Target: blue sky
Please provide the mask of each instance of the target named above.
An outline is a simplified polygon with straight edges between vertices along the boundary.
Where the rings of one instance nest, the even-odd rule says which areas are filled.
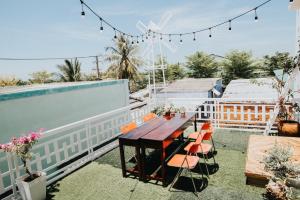
[[[63,57],[84,56],[104,54],[104,47],[112,45],[113,32],[106,27],[103,33],[99,33],[99,20],[87,11],[84,19],[80,17],[81,8],[79,0],[53,0],[49,1],[31,0],[22,1],[12,0],[1,1],[0,14],[0,57],[19,57],[23,58],[38,57]],[[237,20],[232,23],[232,31],[228,31],[228,27],[224,26],[213,31],[213,37],[209,39],[207,31],[198,35],[195,43],[191,37],[183,37],[183,44],[179,44],[179,38],[172,38],[173,52],[163,46],[163,53],[170,63],[184,62],[186,56],[198,50],[223,55],[227,52],[234,49],[251,51],[255,57],[260,57],[266,54],[272,54],[277,51],[287,51],[294,54],[295,44],[295,12],[288,10],[288,0],[272,0],[270,3],[258,10],[259,21],[254,23],[254,14],[251,13]],[[135,34],[140,32],[136,25],[139,20],[147,25],[150,21],[158,23],[163,15],[167,12],[172,16],[164,28],[162,32],[181,32],[192,31],[210,26],[235,16],[263,2],[265,0],[219,0],[215,1],[207,0],[196,1],[188,0],[184,1],[176,0],[163,1],[155,0],[150,1],[142,0],[118,0],[103,1],[95,0],[84,0],[90,6],[107,20],[122,30]],[[25,80],[33,71],[47,70],[51,72],[57,72],[56,64],[62,64],[63,60],[53,61],[0,61],[0,75],[14,75]],[[83,59],[82,68],[84,72],[90,72],[94,66],[93,59]],[[106,63],[101,63],[101,70],[107,69]],[[145,49],[146,44],[140,46],[141,52]],[[155,53],[159,53],[158,48],[155,48]]]

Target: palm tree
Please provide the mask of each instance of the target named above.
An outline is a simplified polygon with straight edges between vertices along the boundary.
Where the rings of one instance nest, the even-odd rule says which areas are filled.
[[[131,81],[136,82],[139,78],[138,68],[142,63],[141,59],[136,55],[138,52],[138,48],[137,46],[130,43],[130,41],[123,36],[119,36],[115,41],[115,47],[106,47],[106,52],[109,52],[106,56],[105,60],[110,62],[110,65],[108,69],[108,73],[115,74],[114,78],[121,79],[128,79]]]
[[[62,81],[67,82],[73,82],[80,81],[81,79],[81,65],[77,58],[74,61],[74,62],[67,60],[65,60],[65,64],[63,65],[59,65],[57,66],[60,71],[61,71],[61,74],[58,74],[58,75]]]

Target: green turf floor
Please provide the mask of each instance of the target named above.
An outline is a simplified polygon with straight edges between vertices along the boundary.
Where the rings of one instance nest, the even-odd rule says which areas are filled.
[[[141,200],[147,199],[160,200],[178,199],[181,200],[186,199],[188,200],[197,199],[195,195],[191,192],[193,190],[192,183],[187,173],[182,175],[177,182],[172,191],[168,191],[168,187],[162,187],[160,183],[153,181],[145,183],[139,181],[133,177],[123,178],[121,174],[119,153],[119,149],[116,148],[98,159],[76,171],[48,188],[48,199],[71,200],[78,199],[82,200],[86,199],[109,200],[122,200],[126,199]],[[214,173],[208,178],[201,179],[201,175],[198,170],[193,172],[193,176],[196,177],[196,185],[199,191],[199,195],[200,199],[234,199],[239,200],[250,199],[263,199],[264,189],[246,185],[245,182],[244,172],[247,142],[249,133],[234,131],[217,130],[214,136],[217,148],[217,153],[215,157],[218,165],[210,164],[210,172]],[[148,163],[155,162],[156,153],[155,152],[148,158]],[[135,152],[131,149],[126,149],[126,154],[129,158]],[[171,181],[174,174],[174,172],[169,177]],[[209,162],[213,163],[212,158]]]

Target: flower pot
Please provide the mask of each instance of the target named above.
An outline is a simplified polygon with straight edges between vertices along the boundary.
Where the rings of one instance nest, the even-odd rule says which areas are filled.
[[[297,121],[289,120],[280,120],[278,124],[278,135],[281,136],[300,137],[300,127],[298,122]]]
[[[36,178],[30,181],[25,180],[30,176],[26,175],[22,176],[16,179],[16,182],[21,195],[23,200],[42,200],[46,199],[46,173],[44,172],[34,172],[36,173],[32,173],[36,176]]]

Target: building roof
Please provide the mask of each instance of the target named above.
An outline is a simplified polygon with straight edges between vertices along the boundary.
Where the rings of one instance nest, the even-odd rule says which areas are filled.
[[[275,82],[274,78],[258,78],[256,79],[244,79],[232,80],[227,86],[223,94],[222,98],[268,98],[277,99],[278,95],[277,90],[273,88],[273,83],[276,83]]]
[[[163,88],[162,92],[205,92],[210,90],[215,86],[217,81],[222,79],[218,78],[203,78],[199,79],[189,78],[184,78],[186,79],[177,80],[174,82],[170,84],[164,89]]]

